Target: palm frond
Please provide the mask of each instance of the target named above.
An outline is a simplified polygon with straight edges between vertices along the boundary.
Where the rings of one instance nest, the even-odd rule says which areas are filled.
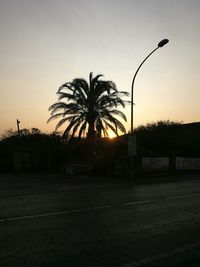
[[[52,115],[47,121],[48,124],[49,122],[62,116],[63,116],[63,113],[59,113]]]
[[[127,121],[127,119],[125,115],[122,111],[116,110],[112,110],[108,112],[110,112],[110,114],[116,115],[120,117],[125,121]]]
[[[74,118],[74,120],[71,120],[71,121],[68,125],[63,134],[64,135],[62,136],[67,138],[69,134],[70,130],[72,130],[75,125],[79,125],[80,118],[78,117],[79,118]]]
[[[116,127],[115,127],[110,123],[108,121],[104,120],[104,125],[105,123],[106,127],[110,129],[118,136],[118,132]]]
[[[68,118],[64,118],[60,120],[57,124],[55,128],[56,132],[67,120],[68,122]]]
[[[89,76],[90,86],[90,90],[94,90],[97,84],[99,84],[100,81],[97,80],[104,75],[100,74],[99,74],[94,77],[93,78],[93,73],[91,72]]]
[[[103,132],[103,135],[106,137],[108,137],[108,133],[105,127],[104,127],[102,119],[98,118],[97,123],[96,121],[96,126],[98,124],[100,128]],[[97,129],[97,126],[96,127]]]
[[[80,128],[78,136],[80,137],[78,138],[80,138],[82,134],[85,130],[86,129],[87,121],[85,121]]]
[[[131,94],[129,92],[125,91],[118,91],[118,96],[129,96]]]
[[[84,96],[82,97],[84,97],[88,96],[89,92],[89,86],[86,80],[78,78],[76,79],[74,79],[72,83],[74,87],[75,90],[74,91],[75,94],[78,90],[80,92],[78,93]]]
[[[57,93],[61,91],[62,90],[68,89],[68,90],[73,92],[73,86],[71,82],[68,82],[60,86],[57,92]]]
[[[67,93],[60,91],[56,93],[59,95],[58,98],[59,101],[63,99],[76,101],[76,98],[73,94]]]

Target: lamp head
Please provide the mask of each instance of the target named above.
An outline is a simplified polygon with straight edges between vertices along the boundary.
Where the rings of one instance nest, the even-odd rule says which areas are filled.
[[[168,39],[164,39],[162,40],[158,43],[158,47],[162,47],[168,43],[170,41]]]

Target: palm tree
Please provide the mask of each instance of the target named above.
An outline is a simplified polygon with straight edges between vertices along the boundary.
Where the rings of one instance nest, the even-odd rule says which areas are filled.
[[[120,98],[120,96],[128,96],[128,92],[122,92],[118,91],[115,84],[111,81],[104,81],[99,79],[102,75],[98,75],[94,77],[91,72],[89,75],[89,83],[84,79],[77,78],[70,82],[64,84],[57,90],[58,97],[58,101],[49,107],[49,111],[51,111],[51,115],[48,122],[54,119],[61,118],[61,119],[57,124],[55,130],[56,130],[65,123],[68,123],[63,135],[64,138],[74,137],[76,133],[80,138],[88,130],[88,139],[94,139],[96,132],[98,137],[104,136],[108,138],[108,129],[111,129],[118,136],[118,130],[124,133],[126,132],[124,125],[115,116],[121,117],[126,122],[126,117],[123,112],[119,111],[116,107],[120,106],[125,107],[125,101]]]

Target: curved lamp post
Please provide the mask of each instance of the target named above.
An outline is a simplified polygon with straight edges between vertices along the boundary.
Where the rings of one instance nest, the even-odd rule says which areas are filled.
[[[169,41],[168,39],[164,39],[159,42],[157,47],[149,54],[148,55],[142,62],[139,66],[135,73],[135,74],[132,81],[131,92],[131,133],[133,133],[133,105],[134,105],[133,101],[133,97],[134,85],[135,79],[139,70],[145,61],[158,49],[162,47],[168,43]]]
[[[137,74],[141,67],[148,58],[158,49],[162,47],[168,43],[169,41],[168,39],[164,39],[159,42],[157,47],[150,53],[147,56],[142,62],[139,66],[135,73],[132,81],[131,92],[131,134],[129,138],[128,146],[130,146],[129,151],[130,151],[131,161],[131,178],[133,181],[134,177],[134,166],[133,168],[134,160],[134,154],[136,154],[136,142],[135,138],[133,134],[133,105],[134,105],[133,101],[133,97],[134,85],[135,79],[137,75]]]

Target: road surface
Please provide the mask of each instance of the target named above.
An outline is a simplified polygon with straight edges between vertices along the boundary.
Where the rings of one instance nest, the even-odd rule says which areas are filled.
[[[89,266],[195,266],[200,266],[200,179],[190,180],[189,175],[187,180],[167,183],[135,185],[122,181],[108,181],[98,182],[85,180],[70,183],[65,176],[42,175],[20,175],[16,176],[0,175],[0,197],[0,266]]]

